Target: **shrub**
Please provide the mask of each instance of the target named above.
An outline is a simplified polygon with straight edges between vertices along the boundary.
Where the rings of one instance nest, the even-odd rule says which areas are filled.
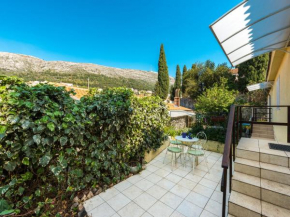
[[[226,112],[228,112],[230,105],[234,103],[237,92],[235,91],[231,91],[229,90],[227,85],[227,81],[225,78],[221,78],[221,83],[219,86],[216,82],[213,87],[209,89],[206,89],[205,93],[204,93],[198,97],[196,105],[196,111],[203,113],[214,113],[218,114]]]
[[[125,88],[110,89],[100,92],[94,92],[78,101],[74,101],[70,96],[73,92],[68,92],[62,87],[56,87],[45,84],[30,87],[13,79],[7,79],[1,83],[0,102],[0,175],[2,180],[0,188],[0,213],[4,210],[17,213],[35,209],[36,214],[40,214],[45,201],[49,202],[51,198],[58,197],[58,200],[65,197],[72,196],[74,192],[89,187],[99,185],[108,185],[123,179],[129,173],[128,162],[142,160],[145,152],[160,147],[164,138],[164,127],[168,120],[168,113],[165,105],[160,98],[152,97],[138,99],[134,97],[132,91]]]
[[[203,131],[204,131],[207,136],[208,141],[209,140],[216,141],[223,143],[225,142],[226,130],[227,129],[223,127],[219,127],[207,126],[205,128],[201,125],[197,124],[195,124],[190,130],[189,132],[193,134],[195,136],[198,132]]]

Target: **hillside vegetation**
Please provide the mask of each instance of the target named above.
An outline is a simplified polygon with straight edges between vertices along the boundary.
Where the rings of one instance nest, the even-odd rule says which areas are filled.
[[[90,87],[95,87],[104,89],[108,88],[125,86],[124,87],[132,88],[140,90],[154,90],[154,83],[152,83],[140,80],[120,77],[118,79],[99,74],[94,74],[86,72],[81,70],[69,73],[60,73],[49,70],[42,73],[32,71],[28,71],[24,72],[17,71],[9,72],[11,71],[0,70],[0,75],[12,76],[16,76],[24,79],[24,81],[45,81],[54,82],[61,83],[59,82],[69,83],[73,83],[75,86],[87,88],[88,84],[88,77],[89,81]]]
[[[106,88],[123,86],[140,90],[153,90],[155,84],[157,80],[157,73],[149,71],[145,71],[134,69],[125,69],[110,67],[88,63],[80,63],[61,61],[47,61],[31,56],[4,52],[0,52],[0,75],[17,76],[22,78],[26,81],[32,81],[36,80],[40,81],[61,82],[72,83],[76,86],[83,87],[87,87],[88,77],[90,81],[90,87]],[[170,76],[170,83],[174,84],[174,79]]]

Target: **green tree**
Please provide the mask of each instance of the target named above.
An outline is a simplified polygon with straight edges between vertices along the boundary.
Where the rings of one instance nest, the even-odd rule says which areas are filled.
[[[175,93],[176,89],[181,89],[181,74],[179,65],[177,65],[176,69],[176,73],[174,85],[173,88],[171,85],[170,90],[170,99],[173,100],[175,96]]]
[[[175,86],[176,89],[180,89],[181,87],[181,74],[179,65],[177,65],[176,70]]]
[[[167,66],[165,53],[163,44],[161,44],[160,51],[158,66],[158,82],[156,85],[155,90],[156,92],[154,93],[160,97],[160,98],[165,99],[167,98],[169,89],[169,79],[168,68]]]
[[[268,54],[264,54],[259,56],[245,62],[237,66],[239,70],[238,75],[239,73],[238,82],[238,90],[241,92],[247,92],[246,87],[248,86],[247,85],[261,82],[265,81],[268,64],[269,59],[269,55]]]
[[[235,99],[236,99],[237,91],[233,90],[229,90],[227,83],[227,79],[225,78],[221,78],[221,84],[215,83],[212,88],[206,90],[203,94],[198,97],[196,105],[196,111],[203,113],[213,113],[220,114],[226,112],[228,112],[230,105],[234,103]]]
[[[184,79],[187,71],[187,68],[185,64],[183,68],[182,79],[182,85],[181,89],[182,93],[185,93],[185,87],[183,83],[184,83]]]

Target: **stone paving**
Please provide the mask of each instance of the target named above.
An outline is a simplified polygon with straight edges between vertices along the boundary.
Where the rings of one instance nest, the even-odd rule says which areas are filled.
[[[209,174],[203,158],[199,158],[199,163],[193,172],[190,161],[184,167],[179,161],[176,166],[171,169],[171,154],[168,153],[163,164],[163,160],[166,152],[164,151],[148,164],[145,169],[139,174],[133,176],[121,182],[109,189],[85,202],[84,206],[89,216],[94,217],[187,217],[219,217],[222,213],[222,193],[220,190],[220,182],[222,174],[221,162],[222,158],[221,154],[213,152],[207,152],[210,170]]]

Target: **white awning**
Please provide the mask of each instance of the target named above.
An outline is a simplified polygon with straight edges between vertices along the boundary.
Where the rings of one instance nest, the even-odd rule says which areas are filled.
[[[231,64],[234,66],[260,55],[275,50],[287,47],[290,37],[290,0],[245,0],[220,18],[210,26],[211,29]]]
[[[264,83],[260,83],[247,86],[248,91],[252,91],[262,89],[266,89],[272,87],[273,83],[274,82],[262,82]]]

